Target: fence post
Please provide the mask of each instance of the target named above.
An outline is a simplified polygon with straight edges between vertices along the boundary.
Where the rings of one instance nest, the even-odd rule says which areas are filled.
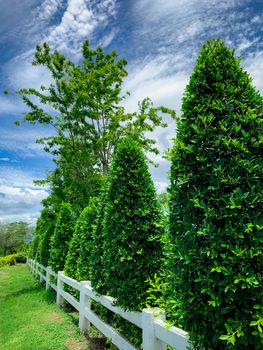
[[[50,274],[51,268],[52,267],[48,266],[46,268],[46,289],[47,291],[50,287]]]
[[[84,316],[85,309],[90,309],[91,307],[91,301],[89,296],[85,294],[85,288],[86,286],[90,287],[91,286],[91,282],[89,281],[81,281],[80,284],[80,298],[79,303],[80,301],[79,308],[79,327],[81,332],[84,333],[84,332],[89,330],[90,326],[90,323],[88,319]]]
[[[64,284],[60,277],[63,272],[62,271],[58,271],[57,276],[57,292],[56,303],[61,306],[63,305],[64,301],[64,299],[61,294],[60,291],[63,290],[63,286]]]
[[[164,350],[166,349],[166,345],[161,341],[155,337],[154,330],[154,321],[155,319],[159,319],[163,320],[165,319],[165,315],[163,313],[161,309],[143,309],[142,312],[142,321],[143,343],[143,350]]]

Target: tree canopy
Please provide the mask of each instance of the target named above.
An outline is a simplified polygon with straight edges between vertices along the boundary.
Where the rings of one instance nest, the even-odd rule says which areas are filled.
[[[128,134],[132,134],[143,147],[145,151],[157,153],[160,151],[155,146],[156,141],[149,137],[149,132],[154,131],[156,127],[165,127],[166,125],[162,120],[162,115],[158,112],[167,113],[174,116],[174,111],[164,107],[154,108],[152,101],[146,97],[139,105],[139,112],[126,113],[121,103],[125,96],[122,91],[123,80],[127,75],[125,68],[127,63],[125,59],[118,59],[115,51],[106,54],[100,46],[92,50],[88,41],[84,41],[82,48],[82,61],[78,64],[71,61],[58,51],[52,52],[48,44],[38,45],[35,52],[35,59],[32,65],[43,65],[48,69],[52,77],[52,81],[49,86],[41,86],[40,90],[32,88],[22,89],[18,92],[29,109],[25,114],[24,121],[34,124],[38,123],[52,126],[55,132],[55,136],[48,136],[38,140],[37,142],[44,144],[44,149],[53,155],[56,168],[42,183],[50,183],[52,191],[49,199],[45,201],[46,205],[58,205],[63,201],[69,202],[81,211],[88,203],[90,197],[97,196],[104,177],[107,173],[114,149],[121,138]]]
[[[20,250],[22,245],[25,241],[27,236],[30,231],[29,225],[27,223],[23,222],[11,222],[13,223],[0,224],[0,256],[2,255],[4,256],[10,254],[16,253]]]

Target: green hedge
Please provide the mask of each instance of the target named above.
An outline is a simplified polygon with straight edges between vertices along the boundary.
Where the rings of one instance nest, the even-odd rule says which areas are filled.
[[[104,232],[104,246],[103,267],[105,275],[106,286],[109,294],[117,299],[117,304],[125,309],[138,310],[145,306],[146,302],[146,292],[149,286],[147,280],[150,277],[160,269],[160,262],[162,255],[162,245],[160,240],[163,233],[160,210],[157,200],[154,185],[147,167],[147,161],[140,147],[137,142],[128,137],[119,144],[115,153],[109,176],[109,188],[107,202]]]
[[[72,278],[79,280],[90,280],[90,259],[91,251],[93,248],[92,233],[95,227],[96,221],[98,202],[97,198],[91,198],[89,204],[82,212],[77,220],[73,237],[70,243],[69,249],[65,266],[65,273]]]
[[[253,86],[250,76],[241,68],[239,59],[234,56],[234,52],[225,46],[222,41],[210,41],[203,46],[194,71],[184,94],[181,117],[177,124],[177,133],[172,155],[171,182],[171,205],[170,228],[173,247],[173,255],[171,259],[174,276],[171,293],[180,303],[181,324],[190,334],[198,349],[198,344],[206,349],[250,349],[259,350],[263,348],[262,330],[263,316],[262,302],[263,298],[263,231],[262,206],[263,198],[262,185],[263,171],[262,148],[262,98]]]
[[[69,245],[73,235],[75,222],[75,217],[73,212],[69,203],[62,202],[60,210],[57,218],[56,223],[54,234],[51,239],[51,243],[50,256],[49,264],[54,272],[63,271],[69,247]]]
[[[105,286],[105,275],[103,267],[103,254],[104,238],[103,234],[105,213],[107,191],[104,189],[101,196],[100,202],[98,203],[97,214],[96,226],[92,233],[93,246],[91,251],[90,260],[90,271],[92,287],[100,294],[106,294],[107,290]]]
[[[50,257],[51,241],[51,237],[53,236],[55,229],[56,220],[56,216],[54,212],[50,209],[46,208],[44,208],[41,213],[41,215],[43,222],[43,231],[41,240],[39,244],[39,246],[38,261],[44,266],[48,266],[49,259]]]
[[[96,225],[97,218],[98,212],[99,200],[94,197],[90,198],[89,205],[84,209],[83,214],[83,219],[82,224],[80,228],[80,246],[79,257],[77,267],[77,274],[78,280],[91,280],[91,253],[94,248],[93,233],[95,229]]]

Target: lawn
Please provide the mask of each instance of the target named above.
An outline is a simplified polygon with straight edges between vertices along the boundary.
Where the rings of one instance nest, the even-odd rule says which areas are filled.
[[[29,272],[25,264],[0,268],[0,350],[85,350],[89,348],[86,338],[80,335],[77,327],[72,321],[71,316],[67,314],[54,303],[54,295],[52,291],[46,291],[34,277]]]

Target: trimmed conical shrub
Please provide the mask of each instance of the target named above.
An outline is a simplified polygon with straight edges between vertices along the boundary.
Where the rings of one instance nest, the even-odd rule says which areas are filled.
[[[105,275],[106,286],[109,294],[117,299],[117,304],[127,309],[134,310],[138,310],[145,306],[146,302],[146,292],[148,288],[148,284],[147,279],[155,274],[160,269],[160,261],[162,254],[162,245],[160,240],[163,230],[160,224],[161,217],[153,182],[147,167],[146,159],[138,143],[129,138],[122,141],[115,152],[114,158],[110,173],[109,186],[104,232],[104,249],[103,264]]]
[[[234,52],[225,46],[223,41],[209,41],[202,48],[195,68],[183,97],[182,115],[177,125],[177,134],[172,154],[171,183],[171,205],[170,230],[173,247],[172,267],[174,274],[173,287],[174,299],[180,301],[181,324],[190,334],[196,345],[206,349],[250,349],[259,350],[263,348],[262,328],[263,316],[263,257],[262,204],[263,200],[262,183],[263,174],[262,151],[262,115],[263,109],[262,98],[252,85],[251,77],[240,67],[240,60],[234,56]]]
[[[36,260],[38,260],[39,247],[41,240],[41,235],[36,233],[34,238],[31,243],[30,248],[29,254],[29,258]]]
[[[75,279],[80,280],[90,280],[90,258],[91,252],[94,246],[92,238],[92,233],[95,227],[96,223],[97,210],[98,200],[94,198],[91,198],[88,206],[83,210],[78,219],[75,228],[74,234],[72,239],[70,243],[70,246],[65,266],[65,273],[69,276]]]
[[[69,203],[62,202],[60,210],[57,218],[56,223],[54,234],[52,237],[51,242],[50,257],[49,264],[54,272],[62,271],[65,264],[70,242],[72,238],[74,230],[75,218]]]
[[[70,277],[74,279],[77,279],[77,268],[79,257],[80,252],[81,236],[80,226],[82,225],[83,215],[84,209],[80,216],[77,220],[75,227],[74,233],[72,239],[71,239],[68,252],[64,269],[65,274]]]
[[[96,225],[92,233],[93,245],[91,252],[90,263],[91,261],[90,270],[91,280],[92,286],[98,293],[102,294],[106,294],[107,292],[105,285],[105,279],[103,265],[103,254],[104,238],[103,233],[105,213],[106,201],[106,190],[104,189],[102,193],[100,203],[98,203],[98,209]]]
[[[43,225],[43,236],[39,244],[39,251],[38,260],[42,265],[47,266],[49,261],[51,244],[51,237],[53,236],[55,228],[56,220],[56,216],[54,212],[50,209],[48,208],[44,208],[41,213],[41,217],[43,222],[42,227]]]
[[[37,219],[35,231],[35,235],[30,245],[30,248],[29,257],[40,262],[40,251],[41,245],[45,231],[45,222],[41,213],[40,217]]]
[[[77,267],[77,276],[78,280],[91,280],[91,253],[93,249],[94,245],[93,238],[93,231],[95,230],[98,212],[99,200],[94,197],[90,199],[89,204],[83,211],[83,219],[82,223],[80,227],[80,232],[81,236],[80,239],[81,245],[80,243],[79,257]]]

